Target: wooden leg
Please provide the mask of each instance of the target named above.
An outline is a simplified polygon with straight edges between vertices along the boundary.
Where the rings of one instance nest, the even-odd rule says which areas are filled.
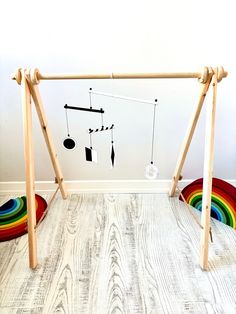
[[[42,130],[46,143],[49,153],[54,170],[58,185],[59,185],[61,194],[62,194],[63,199],[67,199],[67,193],[65,185],[60,167],[56,153],[54,147],[51,134],[48,127],[47,122],[46,116],[44,112],[43,104],[38,87],[37,85],[33,85],[29,77],[27,75],[27,80],[30,90],[36,109],[38,115]]]
[[[172,180],[171,187],[169,193],[170,196],[174,196],[176,189],[177,184],[180,177],[181,173],[186,157],[195,129],[201,110],[208,90],[212,79],[212,74],[210,71],[208,79],[206,83],[202,85],[199,98],[196,106],[193,112],[184,140],[182,146],[174,173]]]
[[[24,139],[24,151],[25,161],[26,183],[27,211],[28,229],[28,235],[29,257],[29,264],[32,269],[36,268],[37,264],[37,254],[36,235],[35,231],[36,223],[36,210],[35,197],[34,174],[34,160],[33,153],[32,130],[32,113],[31,98],[30,93],[25,76],[25,72],[23,69],[21,73],[22,75],[21,85],[22,93],[23,117]]]
[[[213,79],[213,98],[212,103],[210,103],[207,111],[206,130],[205,148],[204,167],[203,193],[202,203],[202,207],[201,224],[203,228],[201,232],[200,253],[200,265],[202,269],[206,270],[208,265],[208,257],[209,239],[210,223],[211,203],[212,181],[213,166],[214,150],[214,141],[215,123],[216,107],[217,85],[217,71],[216,69]]]

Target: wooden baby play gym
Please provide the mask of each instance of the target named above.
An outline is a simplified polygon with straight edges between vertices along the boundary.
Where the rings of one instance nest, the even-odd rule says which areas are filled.
[[[32,269],[36,268],[37,264],[36,221],[35,208],[36,210],[35,197],[34,160],[33,156],[32,119],[32,108],[31,99],[33,100],[41,126],[53,167],[55,172],[56,182],[63,198],[66,199],[67,195],[66,187],[54,147],[44,110],[43,103],[38,86],[41,80],[67,80],[100,79],[197,79],[200,84],[200,92],[190,120],[178,159],[176,167],[173,175],[169,193],[170,197],[175,195],[178,182],[181,178],[181,173],[186,157],[199,117],[205,98],[210,86],[212,86],[213,95],[211,100],[207,105],[206,131],[204,165],[203,195],[202,202],[201,229],[200,256],[200,265],[202,269],[207,269],[208,263],[208,252],[210,229],[211,196],[213,171],[214,143],[215,122],[217,89],[218,82],[227,76],[227,72],[221,67],[212,68],[210,67],[204,67],[201,72],[151,73],[122,73],[100,74],[43,74],[37,69],[18,69],[12,78],[21,86],[23,113],[24,139],[25,170],[26,172],[26,189],[28,220],[28,235],[29,257],[29,264]]]

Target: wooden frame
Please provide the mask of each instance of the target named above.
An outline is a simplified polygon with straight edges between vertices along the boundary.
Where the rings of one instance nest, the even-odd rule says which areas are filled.
[[[181,173],[187,154],[204,102],[207,93],[212,82],[213,90],[213,97],[212,101],[208,106],[208,112],[206,124],[206,135],[204,165],[203,196],[202,216],[201,223],[200,265],[203,269],[207,269],[208,263],[208,249],[209,243],[210,221],[211,196],[214,150],[215,115],[216,109],[217,83],[227,76],[227,72],[221,67],[216,68],[204,67],[201,72],[165,73],[130,73],[92,74],[41,74],[38,69],[27,70],[18,69],[12,77],[17,83],[21,85],[22,95],[24,134],[25,167],[26,177],[26,188],[28,219],[28,235],[29,257],[29,264],[32,269],[36,268],[37,264],[37,247],[35,230],[36,226],[35,209],[34,165],[33,150],[31,99],[33,99],[51,160],[55,172],[56,180],[63,198],[67,198],[67,194],[61,170],[53,144],[53,142],[47,122],[42,101],[38,87],[40,80],[91,79],[157,79],[180,78],[197,78],[201,85],[199,97],[191,118],[189,124],[179,156],[172,180],[169,195],[174,197],[178,181],[181,177]]]

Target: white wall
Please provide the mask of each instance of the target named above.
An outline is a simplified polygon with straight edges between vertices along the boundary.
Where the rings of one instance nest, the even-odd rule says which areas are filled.
[[[8,0],[1,3],[0,16],[0,104],[1,108],[0,133],[0,181],[13,181],[24,180],[24,170],[20,89],[16,82],[10,80],[10,75],[19,67],[38,67],[42,73],[50,72],[93,73],[128,72],[193,71],[197,71],[206,65],[212,66],[223,65],[230,75],[219,84],[218,100],[214,175],[222,178],[233,179],[236,173],[236,108],[236,70],[235,63],[236,49],[234,35],[236,27],[234,1],[179,0],[151,1],[83,1],[79,0],[53,1]],[[81,81],[43,81],[40,85],[46,111],[65,179],[144,179],[144,168],[150,161],[152,106],[94,96],[94,106],[103,107],[106,112],[104,118],[107,124],[115,123],[116,168],[112,170],[110,166],[109,153],[109,134],[94,135],[93,142],[99,156],[99,164],[90,164],[84,160],[84,146],[89,145],[86,130],[100,125],[100,116],[79,112],[69,112],[71,125],[71,135],[78,140],[78,148],[71,152],[63,149],[62,142],[66,134],[64,104],[88,106],[88,87],[106,92],[151,100],[158,98],[159,104],[157,115],[156,150],[156,162],[160,170],[160,179],[168,179],[172,176],[178,154],[192,109],[196,101],[200,84],[195,80],[85,80]],[[183,171],[185,179],[201,177],[203,168],[204,134],[205,112],[203,112]],[[51,180],[54,176],[36,117],[34,113],[34,136],[37,180]]]

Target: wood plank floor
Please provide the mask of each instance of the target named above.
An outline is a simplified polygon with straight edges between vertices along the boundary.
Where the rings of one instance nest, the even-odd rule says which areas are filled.
[[[38,244],[39,266],[34,272],[28,268],[27,236],[6,242],[0,243],[0,314],[24,313],[43,314],[60,313],[96,313],[100,314],[141,313],[200,313],[236,313],[236,231],[216,221],[212,222],[214,244],[210,244],[210,271],[203,272],[198,265],[199,251],[200,229],[182,202],[163,194],[73,194],[65,201],[58,195],[45,219],[38,229]],[[12,196],[6,195],[0,197],[1,204]],[[49,194],[43,196],[49,199]]]

